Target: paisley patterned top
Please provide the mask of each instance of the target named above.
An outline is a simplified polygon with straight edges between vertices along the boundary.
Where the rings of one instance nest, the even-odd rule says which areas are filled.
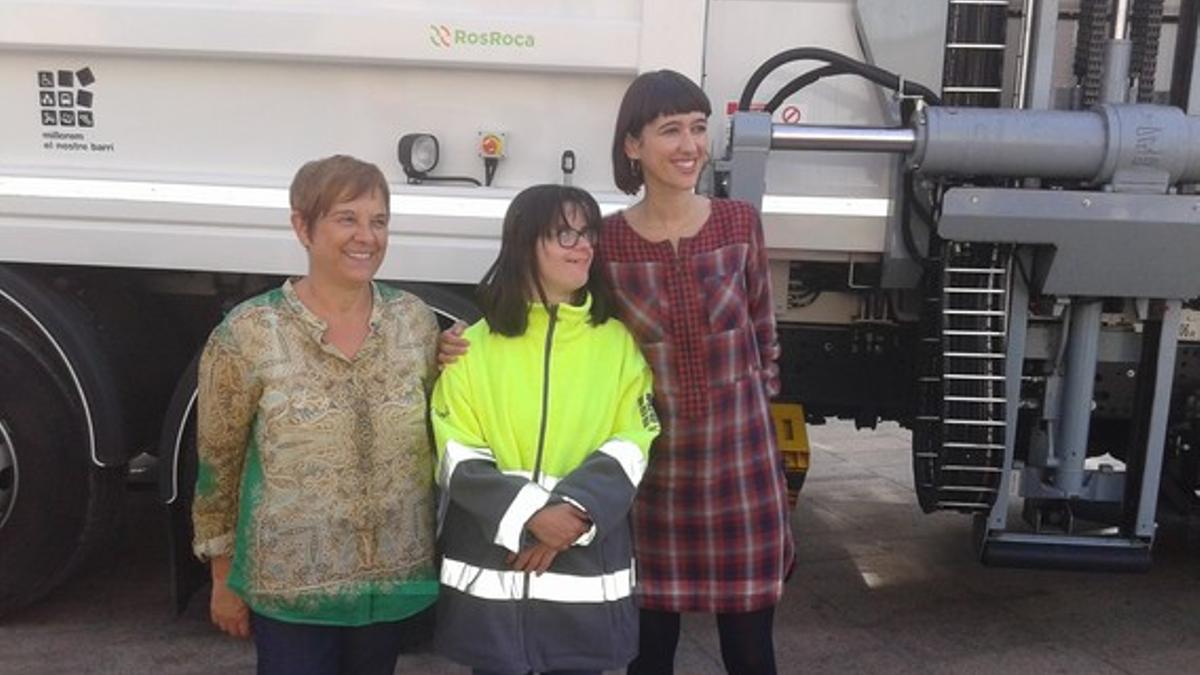
[[[193,507],[194,549],[198,557],[234,556],[228,584],[255,612],[284,621],[349,626],[402,619],[432,604],[437,594],[434,557],[433,454],[426,420],[427,398],[436,377],[437,324],[432,311],[413,295],[375,283],[370,332],[358,353],[350,360],[323,339],[327,325],[303,305],[290,283],[238,305],[214,331],[200,359],[198,404],[198,477]]]

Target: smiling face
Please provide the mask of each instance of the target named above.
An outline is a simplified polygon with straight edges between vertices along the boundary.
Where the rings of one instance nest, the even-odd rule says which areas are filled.
[[[379,269],[387,249],[389,212],[383,196],[377,189],[349,200],[337,200],[326,213],[320,216],[312,223],[307,223],[301,214],[293,211],[292,222],[297,236],[309,252],[309,276],[324,282],[343,287],[355,287],[369,282]]]
[[[645,124],[638,136],[627,136],[625,144],[625,153],[631,159],[637,161],[648,190],[694,190],[702,169],[708,157],[708,123],[706,114],[699,111],[685,113],[661,115]]]
[[[587,220],[579,207],[573,203],[567,203],[563,209],[566,222],[561,222],[546,236],[540,237],[536,246],[537,266],[540,282],[549,304],[569,303],[574,295],[587,284],[594,252],[591,238],[595,235],[589,231]],[[559,230],[569,228],[581,233],[573,247],[564,247],[561,242],[576,238],[569,233],[560,237]],[[532,297],[537,298],[537,292],[534,288]]]

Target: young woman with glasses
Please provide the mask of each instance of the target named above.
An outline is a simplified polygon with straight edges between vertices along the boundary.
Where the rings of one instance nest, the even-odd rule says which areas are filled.
[[[545,184],[522,191],[512,201],[504,221],[500,255],[480,284],[479,297],[485,318],[465,331],[473,348],[443,371],[432,397],[431,412],[438,453],[439,539],[443,555],[435,641],[439,652],[479,673],[595,673],[625,666],[636,653],[637,633],[632,542],[628,514],[645,468],[647,452],[660,427],[651,402],[651,374],[631,334],[614,317],[610,290],[593,266],[594,246],[602,230],[599,209],[589,194],[576,188]]]

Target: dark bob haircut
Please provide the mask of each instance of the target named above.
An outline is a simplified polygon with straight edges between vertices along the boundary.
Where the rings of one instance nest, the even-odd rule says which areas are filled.
[[[388,183],[380,169],[375,165],[347,155],[334,155],[329,157],[308,162],[302,166],[294,176],[289,192],[290,208],[300,215],[308,231],[339,202],[354,200],[377,191],[383,199],[385,206],[390,212]]]
[[[627,89],[620,105],[615,126],[612,148],[613,173],[616,186],[626,194],[635,194],[644,183],[641,171],[633,167],[624,150],[625,138],[630,137],[639,138],[645,125],[662,115],[701,112],[707,117],[711,114],[711,104],[702,89],[687,77],[675,71],[665,69],[644,73],[636,78]]]
[[[477,287],[477,297],[491,331],[510,337],[521,336],[527,328],[530,303],[536,300],[546,304],[536,249],[542,239],[554,236],[556,229],[567,224],[566,210],[569,205],[576,207],[584,218],[587,226],[599,234],[602,221],[598,204],[589,193],[579,188],[546,183],[525,189],[512,200],[504,218],[500,253]],[[590,322],[598,326],[611,318],[613,311],[612,292],[594,257],[588,279],[575,302],[581,301],[584,292],[591,295]]]

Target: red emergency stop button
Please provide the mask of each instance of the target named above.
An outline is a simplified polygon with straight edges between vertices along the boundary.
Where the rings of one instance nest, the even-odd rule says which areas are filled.
[[[503,157],[505,153],[505,138],[503,134],[487,132],[481,132],[479,144],[479,153],[481,157],[488,159],[498,159]]]

